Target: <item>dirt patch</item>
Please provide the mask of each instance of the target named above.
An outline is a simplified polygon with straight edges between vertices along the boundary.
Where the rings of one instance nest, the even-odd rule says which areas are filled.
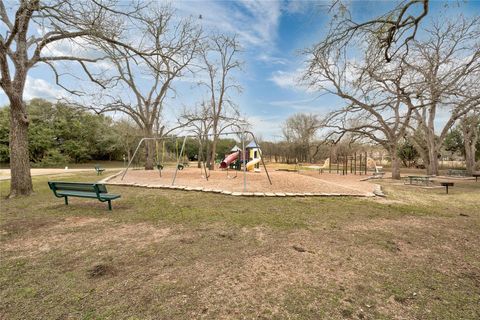
[[[11,254],[14,253],[12,258],[25,257],[30,257],[42,254],[68,246],[77,248],[79,253],[92,247],[108,245],[110,243],[121,243],[127,246],[134,246],[138,248],[144,247],[162,240],[170,234],[170,228],[158,228],[146,223],[128,224],[117,225],[108,219],[103,219],[83,217],[68,218],[53,226],[36,231],[35,234],[31,234],[6,242],[0,243],[0,251]]]
[[[98,278],[103,277],[109,275],[115,275],[116,273],[115,269],[112,266],[104,264],[96,264],[91,268],[87,270],[87,276],[90,278]]]

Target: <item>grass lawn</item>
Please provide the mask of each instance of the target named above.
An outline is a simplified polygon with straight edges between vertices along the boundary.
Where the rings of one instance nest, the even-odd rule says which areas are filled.
[[[113,212],[106,211],[106,205],[95,200],[71,198],[68,208],[48,190],[47,177],[34,177],[36,195],[26,198],[5,200],[9,181],[1,182],[0,299],[0,319],[252,319],[480,319],[480,182],[457,182],[449,196],[441,189],[425,189],[383,181],[387,199],[337,198],[242,198],[206,193],[119,187],[111,187],[109,192],[122,194],[122,199],[113,202]],[[72,181],[95,181],[95,173],[61,178]]]

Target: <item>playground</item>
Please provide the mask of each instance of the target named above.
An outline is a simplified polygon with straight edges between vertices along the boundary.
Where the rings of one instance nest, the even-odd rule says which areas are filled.
[[[245,172],[246,193],[279,193],[284,195],[306,193],[313,195],[357,195],[362,196],[371,195],[375,188],[375,184],[361,180],[365,176],[355,175],[341,175],[334,173],[325,173],[321,174],[317,171],[305,171],[301,173],[270,170],[269,174],[272,182],[271,186],[265,172]],[[208,181],[202,173],[200,169],[190,166],[178,171],[175,181],[175,186],[181,189],[190,188],[200,188],[204,191],[244,192],[244,172],[232,170],[227,171],[219,169],[210,171]],[[148,187],[161,187],[170,188],[176,168],[165,168],[162,172],[162,176],[155,170],[129,170],[122,181],[121,174],[107,182],[110,184],[137,185]]]
[[[373,177],[380,172],[374,161],[368,158],[366,154],[357,154],[339,159],[333,165],[328,157],[322,166],[304,167],[300,168],[296,164],[294,169],[289,169],[274,167],[268,168],[264,161],[261,148],[252,132],[245,131],[225,134],[240,134],[241,138],[228,152],[220,156],[222,160],[211,165],[204,155],[195,155],[199,162],[188,162],[192,155],[187,155],[185,151],[185,143],[188,136],[180,138],[183,142],[180,148],[179,137],[174,137],[175,147],[174,158],[168,164],[165,160],[165,139],[145,138],[139,142],[135,151],[125,170],[102,181],[113,185],[136,186],[151,188],[164,188],[221,193],[243,196],[374,196],[377,185],[365,181],[370,166],[373,170]],[[139,158],[138,151],[145,144],[155,142],[155,170],[133,170],[132,163]],[[251,136],[251,141],[245,140]]]

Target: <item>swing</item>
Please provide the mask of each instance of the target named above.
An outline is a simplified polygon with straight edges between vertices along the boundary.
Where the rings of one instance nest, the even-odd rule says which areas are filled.
[[[164,166],[163,167],[164,160],[165,142],[166,141],[163,141],[162,152],[162,158],[160,163],[159,159],[159,144],[157,139],[156,142],[156,167],[159,172],[159,176],[161,177],[162,175],[161,171],[163,170]]]
[[[199,135],[198,139],[199,147],[199,151],[201,151],[203,152],[199,152],[198,157],[199,162],[200,160],[200,167],[201,177],[207,180],[208,181],[210,174],[209,169],[207,173],[207,167],[205,164],[202,145],[201,137]]]
[[[227,166],[226,170],[227,174],[227,178],[232,179],[233,179],[237,178],[238,172],[240,170],[235,169],[237,168],[237,164],[236,163],[238,163],[241,156],[241,152],[239,151],[237,151],[237,159],[235,163],[233,163],[232,161],[231,165]],[[232,167],[234,169],[235,173],[235,175],[234,176],[230,176],[229,173],[229,168]]]

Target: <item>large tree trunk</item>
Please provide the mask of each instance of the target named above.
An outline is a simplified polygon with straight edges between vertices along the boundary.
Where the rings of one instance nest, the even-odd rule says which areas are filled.
[[[401,179],[400,166],[400,160],[398,156],[398,152],[396,147],[392,147],[390,152],[391,160],[392,179],[396,179],[397,180]]]
[[[468,175],[472,175],[476,170],[476,164],[475,157],[476,149],[475,144],[469,144],[465,143],[465,152],[466,170]]]
[[[472,175],[476,170],[476,158],[475,160],[476,152],[476,144],[478,140],[479,134],[479,130],[480,118],[473,116],[469,117],[465,117],[461,122],[461,126],[464,138],[465,159],[467,174]]]
[[[437,176],[439,172],[439,170],[438,152],[435,147],[431,146],[432,147],[429,147],[428,155],[427,174],[430,175]]]
[[[15,197],[21,195],[28,195],[33,192],[33,188],[30,170],[29,154],[28,147],[28,127],[29,123],[28,116],[25,104],[21,97],[10,97],[10,159],[11,181],[10,193],[9,197]]]
[[[216,132],[217,132],[216,128],[214,126],[213,133],[213,137],[211,149],[211,153],[209,165],[209,169],[211,170],[215,170],[216,151],[216,150],[218,139],[219,138]]]
[[[199,146],[197,158],[197,168],[202,168],[201,163],[203,159],[203,145],[201,141],[200,140]]]
[[[433,131],[433,129],[429,130],[426,130],[425,135],[425,141],[427,149],[426,155],[427,163],[425,163],[427,170],[427,174],[430,175],[434,175],[434,176],[438,175],[439,164],[438,157],[437,143],[435,135]]]
[[[145,170],[153,170],[154,168],[154,161],[155,149],[154,144],[155,146],[154,140],[146,140],[145,143],[146,160],[145,165]],[[153,130],[150,126],[145,129],[145,136],[148,138],[153,138]]]

